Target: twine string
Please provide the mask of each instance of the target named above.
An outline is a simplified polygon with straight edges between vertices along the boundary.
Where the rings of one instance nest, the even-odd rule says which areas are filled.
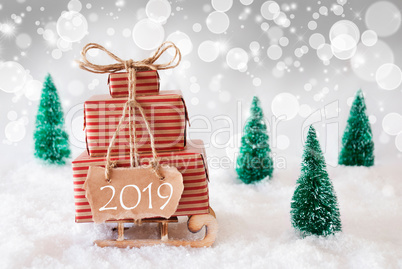
[[[136,134],[136,109],[138,109],[144,121],[147,131],[149,135],[153,159],[150,163],[155,173],[161,180],[165,179],[159,170],[160,166],[155,147],[155,140],[149,123],[143,108],[136,100],[136,72],[143,70],[164,70],[176,67],[181,62],[181,55],[180,51],[173,42],[167,41],[160,46],[151,57],[145,59],[140,61],[135,61],[131,59],[125,61],[120,58],[99,44],[94,43],[90,43],[85,46],[81,53],[82,57],[82,61],[78,61],[78,64],[81,69],[94,73],[102,74],[105,73],[113,73],[124,70],[128,71],[128,83],[129,97],[123,108],[123,111],[116,129],[109,144],[106,157],[105,174],[106,181],[110,183],[111,179],[110,170],[116,166],[116,162],[111,160],[111,150],[120,131],[127,114],[128,114],[129,126],[130,163],[131,167],[139,166],[138,153],[138,148]],[[113,59],[118,63],[104,65],[92,64],[87,58],[87,54],[91,49],[95,49],[103,51],[109,55]],[[170,61],[166,63],[156,64],[155,62],[170,48],[174,49],[174,54]]]

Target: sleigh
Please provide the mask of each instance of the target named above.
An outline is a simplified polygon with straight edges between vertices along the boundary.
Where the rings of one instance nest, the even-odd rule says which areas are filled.
[[[97,240],[93,243],[101,247],[121,247],[119,248],[150,246],[160,244],[175,246],[206,247],[210,246],[214,243],[217,233],[218,227],[215,214],[209,204],[208,183],[208,171],[205,157],[204,147],[201,141],[198,140],[189,141],[185,150],[173,152],[159,153],[159,156],[161,165],[167,165],[175,167],[179,170],[183,177],[184,189],[175,213],[169,219],[161,218],[147,218],[140,221],[129,219],[111,219],[106,222],[116,224],[117,235],[117,239]],[[86,151],[78,157],[72,163],[73,168],[75,211],[75,219],[77,223],[93,222],[93,216],[84,188],[84,184],[87,177],[89,167],[94,166],[103,167],[105,164],[105,157],[90,157]],[[170,239],[168,233],[168,225],[178,225],[179,219],[186,219],[182,217],[187,217],[187,227],[190,232],[195,233],[200,232],[205,226],[205,234],[203,238],[198,240]],[[142,225],[140,229],[146,229],[150,227],[148,223],[153,223],[158,225],[160,235],[160,239],[147,239],[125,238],[126,225]],[[117,167],[130,167],[130,160],[129,156],[116,156],[111,159],[116,163]],[[142,165],[147,165],[151,157],[150,153],[142,153],[139,158]]]

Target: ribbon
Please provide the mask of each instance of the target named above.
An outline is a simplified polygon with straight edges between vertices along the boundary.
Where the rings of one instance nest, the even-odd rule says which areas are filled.
[[[149,134],[153,158],[154,159],[150,162],[156,175],[162,180],[164,177],[160,174],[159,169],[160,166],[158,160],[157,153],[155,149],[155,144],[154,137],[144,111],[140,104],[136,100],[136,72],[140,70],[164,70],[176,67],[181,62],[181,53],[174,43],[168,41],[161,44],[161,45],[152,56],[140,61],[135,61],[131,59],[125,61],[115,55],[101,45],[94,43],[90,43],[85,46],[81,53],[82,57],[82,61],[78,61],[79,67],[84,70],[94,73],[102,74],[105,73],[113,73],[124,70],[128,71],[129,91],[129,97],[123,108],[123,112],[116,130],[110,142],[106,157],[105,178],[109,183],[111,182],[110,169],[116,167],[116,162],[111,162],[111,149],[120,131],[121,126],[125,119],[127,113],[129,118],[129,129],[130,161],[131,167],[139,166],[135,124],[136,116],[135,110],[138,109]],[[91,63],[87,58],[87,52],[92,49],[97,49],[103,51],[118,63],[106,65],[99,65]],[[158,64],[154,63],[170,48],[174,49],[175,53],[171,60],[166,63]],[[134,120],[130,120],[132,116]]]

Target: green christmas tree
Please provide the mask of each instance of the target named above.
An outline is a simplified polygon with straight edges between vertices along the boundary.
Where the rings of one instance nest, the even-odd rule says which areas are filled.
[[[259,99],[255,96],[253,99],[251,109],[250,108],[251,115],[246,124],[241,142],[240,154],[237,159],[237,166],[236,170],[239,177],[244,183],[248,184],[259,181],[268,176],[271,177],[273,172],[273,162],[270,156],[270,148],[268,142],[269,139],[262,109],[261,108]]]
[[[342,141],[343,146],[339,158],[339,164],[350,166],[365,166],[369,167],[374,165],[374,144],[372,140],[372,132],[368,117],[366,114],[366,106],[363,93],[360,89],[356,94],[353,104],[351,108],[349,117]]]
[[[297,185],[291,203],[291,220],[293,227],[297,230],[304,236],[312,235],[325,236],[341,231],[341,226],[340,215],[338,207],[336,195],[331,182],[326,171],[326,163],[316,136],[315,129],[311,126],[308,132],[307,140],[305,146],[301,171],[301,175],[297,181]]]
[[[68,136],[64,129],[64,122],[63,113],[56,87],[55,86],[49,73],[45,79],[43,86],[41,98],[36,120],[36,125],[34,133],[35,149],[35,157],[36,157],[52,164],[64,164],[66,158],[70,157],[70,152],[68,140]]]

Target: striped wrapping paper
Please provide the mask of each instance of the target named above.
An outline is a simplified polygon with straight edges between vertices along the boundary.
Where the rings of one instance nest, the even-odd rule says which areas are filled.
[[[180,91],[164,91],[163,94],[148,96],[140,96],[136,97],[137,102],[143,107],[155,139],[155,146],[157,151],[180,150],[184,149],[186,142],[186,130],[187,112],[185,104]],[[87,100],[84,105],[85,132],[87,144],[87,148],[90,156],[105,156],[111,139],[115,132],[127,100],[126,98],[111,98],[107,95],[96,95]],[[129,154],[129,135],[128,114],[126,118],[112,148],[112,155],[125,155]],[[136,108],[136,128],[137,146],[139,152],[147,152],[151,151],[149,136],[144,121]]]
[[[189,141],[189,145],[182,151],[159,153],[160,164],[174,166],[183,174],[184,190],[177,209],[173,216],[179,216],[203,214],[207,214],[209,210],[208,179],[207,165],[205,157],[204,147],[201,140]],[[75,209],[76,213],[75,218],[76,222],[92,222],[92,215],[90,206],[86,197],[83,185],[86,179],[89,166],[100,166],[104,167],[105,163],[105,157],[90,157],[85,151],[72,162],[73,172]],[[117,161],[117,167],[129,167],[129,156],[118,156],[111,159]],[[140,155],[140,161],[141,165],[148,165],[152,155],[144,153]]]
[[[136,78],[137,79],[136,86],[136,96],[147,95],[153,95],[158,94],[159,90],[159,76],[157,70],[152,70],[148,71],[136,71]],[[123,73],[110,73],[108,80],[110,95],[115,98],[124,97],[128,97],[128,73],[127,72]]]

